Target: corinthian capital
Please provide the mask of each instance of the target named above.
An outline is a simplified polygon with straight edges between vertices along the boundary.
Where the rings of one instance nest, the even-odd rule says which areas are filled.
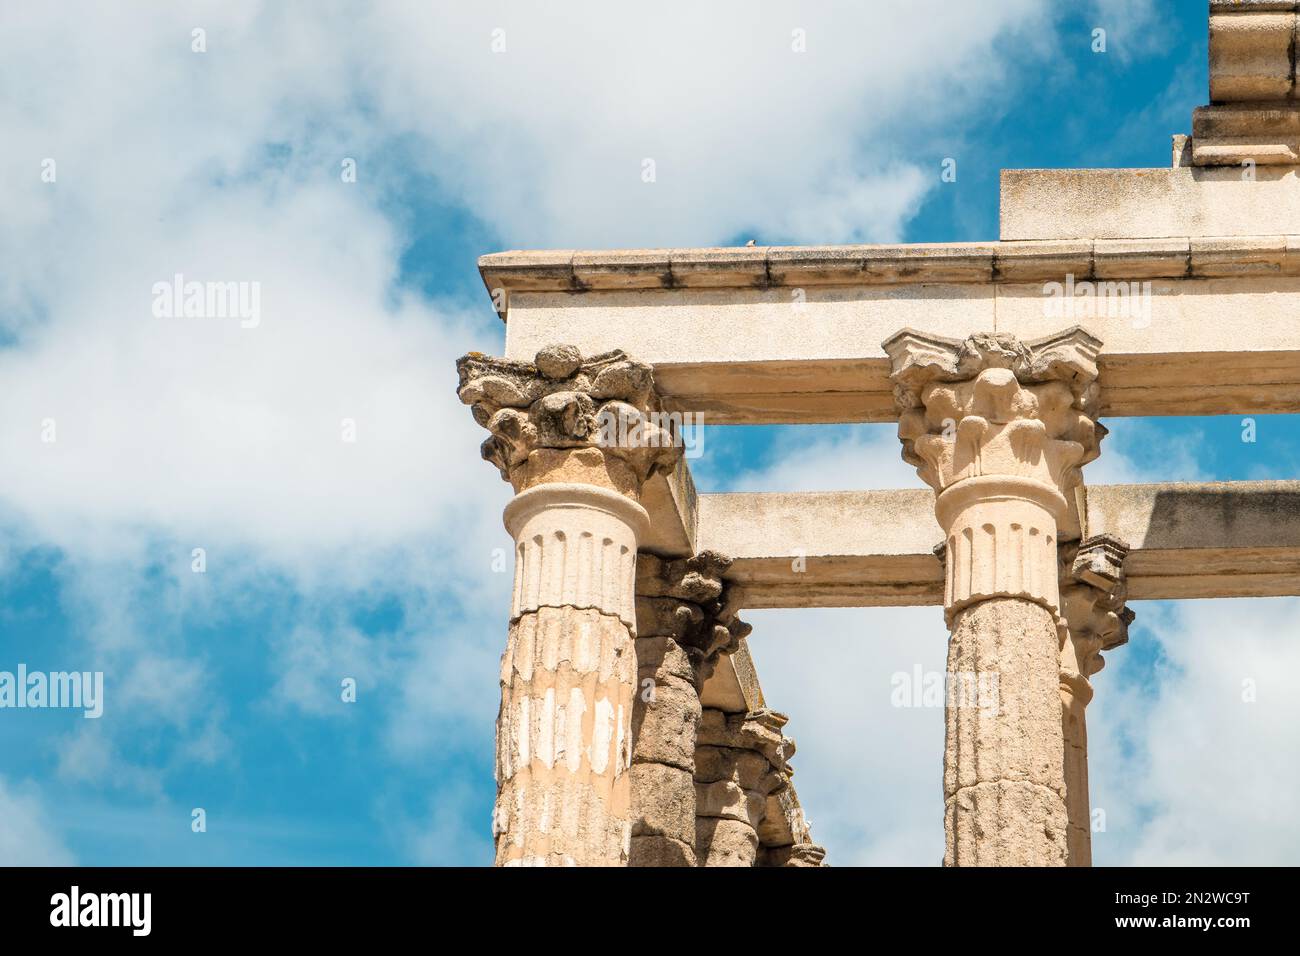
[[[653,472],[672,470],[681,452],[681,438],[672,416],[664,413],[655,389],[652,369],[617,350],[586,358],[573,346],[559,345],[541,349],[531,363],[470,353],[457,361],[460,401],[471,406],[475,420],[492,434],[482,443],[482,453],[519,492],[543,480],[583,480],[579,473],[586,472],[588,480],[634,494]],[[589,476],[603,472],[606,478],[597,481]]]
[[[905,329],[882,343],[893,364],[894,396],[900,412],[899,433],[905,460],[916,466],[920,477],[939,493],[962,480],[986,476],[1007,476],[1033,479],[1065,494],[1079,483],[1079,466],[1096,458],[1104,428],[1096,423],[1098,339],[1078,326],[1055,335],[1025,343],[1008,334],[978,334],[959,341]]]
[[[1104,429],[1096,423],[1096,358],[1101,342],[1079,327],[1025,344],[1007,334],[978,334],[961,341],[904,330],[882,343],[891,359],[903,457],[936,492],[936,516],[945,533],[945,608],[950,624],[959,610],[994,597],[1025,598],[1059,613],[1057,548],[1060,537],[1078,537],[1076,490],[1081,487],[1081,465],[1096,458]]]

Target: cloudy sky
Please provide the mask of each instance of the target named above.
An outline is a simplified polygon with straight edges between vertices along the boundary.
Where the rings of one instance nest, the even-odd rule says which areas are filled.
[[[1206,90],[1204,4],[1126,2],[666,2],[654,3],[6,3],[0,20],[0,669],[104,671],[104,717],[91,721],[70,710],[0,710],[0,862],[100,864],[478,864],[490,862],[491,748],[510,575],[494,571],[508,489],[478,457],[479,431],[455,397],[454,359],[467,350],[500,351],[503,331],[474,269],[478,254],[511,248],[930,241],[996,238],[998,169],[1009,166],[1167,166],[1170,133],[1185,131]],[[1094,804],[1107,812],[1094,852],[1100,863],[1294,861],[1300,834],[1287,801],[1300,787],[1295,736],[1300,700],[1281,683],[1300,663],[1300,601],[1139,604],[1131,646],[1112,655],[1089,713]],[[942,711],[890,708],[890,674],[943,667],[945,633],[938,609],[754,612],[752,646],[770,703],[791,715],[800,796],[832,863],[936,864],[942,856]],[[703,491],[916,486],[889,427],[714,428],[696,472]],[[1268,417],[1244,445],[1239,419],[1117,420],[1091,481],[1293,477],[1300,429],[1290,417]],[[223,318],[159,314],[156,287],[177,277],[258,284],[258,310]],[[1258,701],[1241,703],[1244,678],[1258,681]],[[356,702],[341,701],[342,679],[356,680]],[[944,160],[956,160],[957,181],[940,182]],[[1106,30],[1106,52],[1092,52],[1094,29]]]

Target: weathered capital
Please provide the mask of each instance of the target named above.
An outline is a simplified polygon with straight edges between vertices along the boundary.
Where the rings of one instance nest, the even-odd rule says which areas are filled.
[[[1104,534],[1091,537],[1082,542],[1062,545],[1060,551],[1062,615],[1066,626],[1062,629],[1061,678],[1062,692],[1086,704],[1093,693],[1087,679],[1102,669],[1104,662],[1100,653],[1120,646],[1128,642],[1128,627],[1135,615],[1126,605],[1127,590],[1122,567],[1130,547],[1114,535]]]
[[[697,687],[707,680],[719,655],[732,653],[753,628],[738,618],[740,593],[722,577],[731,565],[731,558],[713,551],[704,551],[685,559],[665,560],[644,552],[638,561],[636,581],[638,632],[641,636],[658,635],[670,637],[687,653],[695,670]]]
[[[949,618],[962,607],[993,596],[1024,597],[1059,611],[1056,568],[1059,533],[1078,533],[1074,496],[1081,483],[1081,465],[1096,458],[1105,429],[1096,422],[1098,338],[1078,327],[1026,344],[1007,334],[978,334],[961,341],[903,329],[882,344],[891,359],[903,457],[937,493],[936,514],[946,536],[947,591],[944,605]]]
[[[557,345],[541,349],[531,363],[470,353],[457,361],[460,400],[471,407],[475,420],[492,434],[482,444],[482,457],[496,465],[517,492],[546,481],[577,481],[605,486],[636,498],[642,484],[653,472],[672,470],[681,451],[681,437],[661,407],[650,366],[632,360],[619,350],[584,359],[575,346]]]

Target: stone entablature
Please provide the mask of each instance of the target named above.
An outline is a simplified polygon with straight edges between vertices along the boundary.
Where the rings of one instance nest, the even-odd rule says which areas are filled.
[[[944,535],[934,515],[934,495],[928,488],[840,492],[709,493],[698,496],[698,546],[725,551],[734,559],[728,576],[744,587],[746,608],[917,606],[942,604],[944,588],[943,565],[934,561],[931,548]],[[1132,545],[1126,571],[1127,589],[1132,600],[1165,600],[1198,597],[1251,597],[1295,594],[1300,583],[1300,481],[1241,481],[1228,482],[1090,485],[1083,489],[1084,538],[1108,533]],[[844,522],[844,514],[859,516],[854,522]]]

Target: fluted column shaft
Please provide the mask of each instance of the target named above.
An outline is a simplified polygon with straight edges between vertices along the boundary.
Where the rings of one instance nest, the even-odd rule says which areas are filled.
[[[946,607],[951,630],[947,667],[951,691],[947,699],[944,774],[946,865],[1058,865],[1064,861],[1067,820],[1057,674],[1059,659],[1056,518],[1066,504],[1054,489],[1030,479],[968,478],[949,487],[938,497],[937,512],[948,533],[946,553]]]
[[[936,517],[944,532],[945,616],[950,629],[944,770],[946,866],[1058,866],[1066,863],[1068,821],[1059,676],[1061,637],[1057,550],[1063,524],[1076,523],[1069,501],[1080,482],[1079,465],[1095,457],[1100,435],[1094,421],[1097,339],[1078,328],[1028,344],[997,333],[957,341],[906,330],[883,343],[891,359],[905,457],[936,492]]]
[[[482,456],[496,465],[517,493],[505,510],[505,525],[515,541],[515,569],[507,646],[501,662],[501,699],[496,738],[497,798],[493,821],[497,865],[619,866],[628,864],[633,820],[630,779],[633,705],[637,685],[635,584],[638,548],[648,529],[648,516],[638,499],[649,476],[672,468],[682,453],[678,435],[663,425],[651,368],[617,352],[586,358],[571,346],[550,346],[529,363],[470,354],[459,361],[460,396],[491,435],[482,445]]]
[[[505,522],[516,542],[516,572],[509,638],[501,669],[501,703],[497,727],[497,779],[499,788],[495,820],[498,865],[617,865],[627,862],[631,826],[629,777],[633,699],[636,685],[634,588],[637,541],[648,521],[643,508],[620,494],[590,485],[560,483],[540,485],[517,496],[506,509]]]

